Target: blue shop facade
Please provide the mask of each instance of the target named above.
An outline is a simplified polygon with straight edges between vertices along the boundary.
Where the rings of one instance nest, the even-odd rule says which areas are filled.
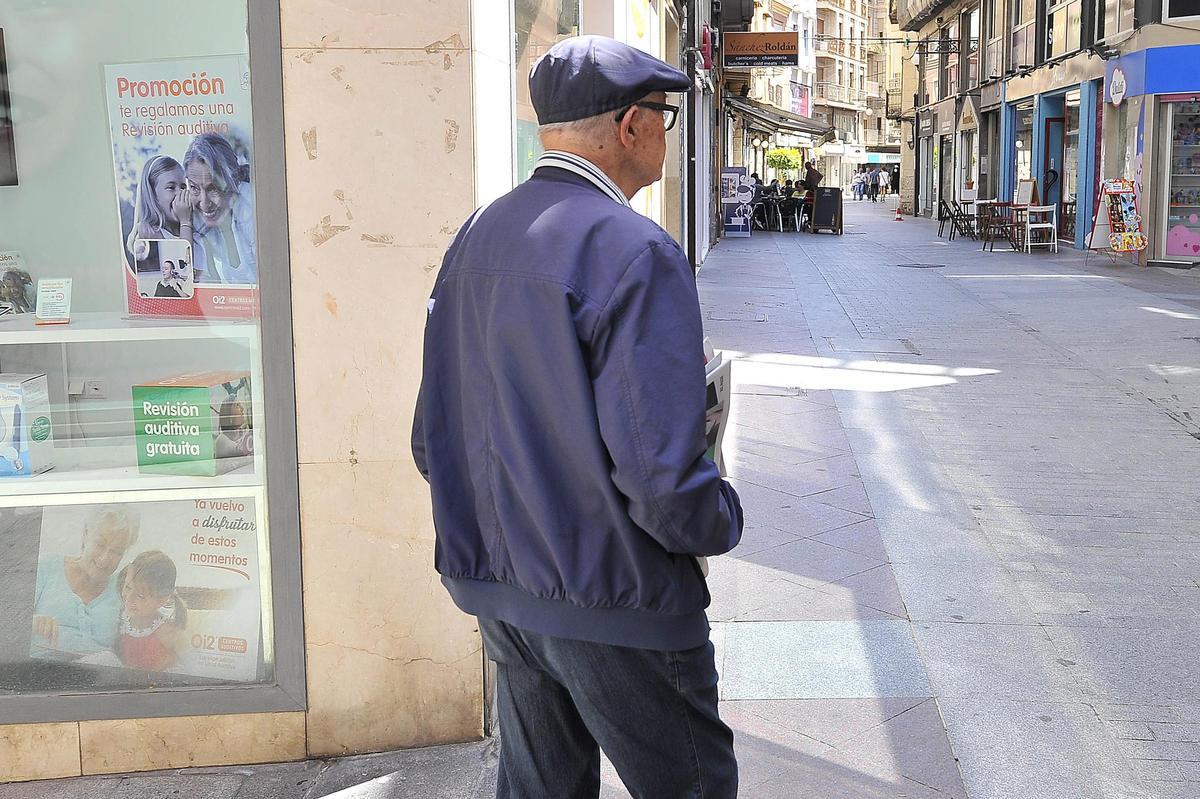
[[[1010,199],[1014,198],[1019,181],[1035,179],[1039,204],[1056,206],[1060,244],[1086,249],[1094,213],[1101,173],[1104,116],[1102,112],[1104,61],[1091,53],[1081,53],[1065,61],[1004,82],[1000,99],[996,197]]]
[[[1144,228],[1150,241],[1143,261],[1186,268],[1200,263],[1200,43],[1150,47],[1121,55],[1107,63],[1103,98],[1106,120],[1112,124],[1115,135],[1107,142],[1105,175],[1127,177],[1135,181]]]

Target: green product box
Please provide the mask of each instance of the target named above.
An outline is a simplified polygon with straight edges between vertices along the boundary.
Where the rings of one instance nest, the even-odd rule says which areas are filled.
[[[245,372],[210,372],[176,376],[133,387],[134,418],[139,470],[145,473],[196,476],[216,476],[252,463],[254,455],[249,375]]]

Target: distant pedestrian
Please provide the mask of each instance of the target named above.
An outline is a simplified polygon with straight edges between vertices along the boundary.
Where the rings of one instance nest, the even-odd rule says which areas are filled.
[[[662,178],[668,131],[679,112],[666,93],[690,90],[690,76],[641,51],[606,37],[582,36],[557,42],[533,65],[528,84],[544,150],[530,178],[462,224],[442,263],[428,306],[422,379],[411,444],[416,465],[430,483],[436,536],[435,565],[456,605],[478,618],[487,656],[497,663],[496,698],[501,734],[497,797],[598,798],[601,747],[634,797],[734,799],[739,788],[732,732],[718,714],[718,678],[706,612],[709,595],[697,556],[726,553],[741,539],[742,514],[738,495],[705,454],[705,376],[702,320],[694,275],[682,249],[662,228],[630,207],[629,198]]]
[[[885,169],[880,169],[878,176],[878,187],[881,200],[888,196],[890,188],[890,172]]]
[[[867,178],[867,188],[869,199],[873,202],[877,201],[879,189],[879,166],[872,166]]]

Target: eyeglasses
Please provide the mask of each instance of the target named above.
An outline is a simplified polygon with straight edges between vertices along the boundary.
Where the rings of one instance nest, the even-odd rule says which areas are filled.
[[[615,117],[615,121],[619,123],[633,106],[638,106],[660,111],[662,113],[664,122],[664,129],[668,131],[673,128],[678,118],[679,112],[679,106],[649,101],[640,101],[631,104],[620,110]]]

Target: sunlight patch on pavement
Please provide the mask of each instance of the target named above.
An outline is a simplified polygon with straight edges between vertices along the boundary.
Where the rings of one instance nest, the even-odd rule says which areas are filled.
[[[945,277],[964,280],[1001,279],[1066,279],[1099,280],[1105,281],[1117,279],[1110,276],[1079,274],[964,274],[960,275],[946,274]]]
[[[1190,320],[1200,320],[1200,316],[1193,314],[1169,310],[1150,306],[1140,306],[1141,310],[1168,316],[1172,318]]]
[[[388,786],[396,779],[397,774],[388,774],[358,785],[347,788],[328,795],[328,799],[388,799],[395,796],[394,789]]]
[[[874,393],[898,391],[948,385],[958,382],[958,378],[996,374],[999,370],[967,368],[870,360],[846,360],[822,357],[775,354],[727,352],[727,356],[734,360],[735,386],[751,385],[816,390],[842,390]]]

